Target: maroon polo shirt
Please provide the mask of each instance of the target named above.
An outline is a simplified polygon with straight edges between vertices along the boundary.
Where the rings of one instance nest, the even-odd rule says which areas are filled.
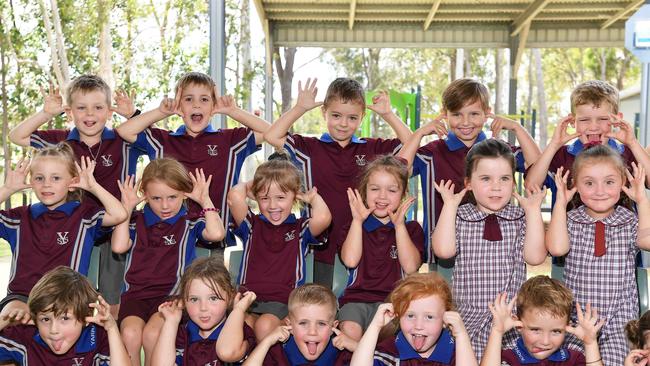
[[[564,348],[559,349],[549,357],[543,360],[538,360],[533,357],[524,346],[522,338],[518,338],[515,348],[501,351],[501,365],[518,366],[524,366],[528,365],[533,366],[584,366],[586,361],[584,355],[577,351]]]
[[[447,366],[456,365],[455,358],[455,343],[448,330],[443,329],[432,353],[428,358],[422,358],[413,348],[408,342],[400,330],[396,336],[387,338],[377,345],[374,355],[373,362],[373,366],[394,366],[398,365],[403,366]]]
[[[300,352],[293,336],[291,336],[285,343],[277,343],[269,349],[263,363],[264,366],[339,366],[350,365],[352,353],[346,350],[341,351],[335,348],[330,340],[323,351],[315,361],[308,361]]]
[[[339,305],[342,306],[350,302],[370,303],[383,302],[393,289],[396,282],[402,279],[404,274],[398,259],[395,231],[393,223],[383,224],[371,214],[363,224],[362,237],[363,246],[361,260],[356,268],[348,269],[348,284],[339,300]],[[424,239],[422,227],[417,221],[410,221],[405,224],[412,241],[418,250],[422,259],[424,254]]]
[[[193,365],[200,366],[206,365],[213,366],[220,366],[226,364],[217,357],[216,348],[216,343],[221,334],[225,321],[225,317],[223,322],[205,339],[201,337],[199,333],[200,329],[193,321],[189,320],[185,323],[179,325],[176,341],[176,365],[185,365],[189,366]],[[243,358],[250,354],[256,345],[256,340],[254,332],[245,322],[243,328],[244,339],[248,344],[246,352]],[[228,337],[228,334],[223,335]]]
[[[357,138],[355,135],[346,147],[342,147],[329,136],[326,132],[320,138],[306,137],[295,134],[289,134],[286,140],[285,147],[298,167],[302,170],[307,190],[315,186],[328,206],[332,215],[332,222],[330,226],[326,245],[315,248],[315,260],[325,263],[334,264],[335,255],[345,240],[352,217],[347,196],[347,188],[358,188],[358,178],[367,163],[379,155],[394,154],[402,147],[398,139]]]

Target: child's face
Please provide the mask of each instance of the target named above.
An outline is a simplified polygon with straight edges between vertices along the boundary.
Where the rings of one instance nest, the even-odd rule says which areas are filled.
[[[401,330],[409,344],[424,358],[429,357],[433,351],[443,329],[443,316],[445,312],[445,306],[441,298],[435,294],[427,297],[422,298],[411,301],[405,313],[401,316],[399,321]]]
[[[145,200],[153,212],[160,218],[164,220],[175,216],[180,210],[182,206],[184,198],[184,192],[177,190],[158,180],[151,180],[146,186],[144,192]]]
[[[575,107],[575,116],[574,114],[576,132],[580,134],[579,138],[582,143],[597,142],[606,143],[609,138],[605,135],[610,132],[611,132],[610,115],[613,111],[609,103],[603,102],[597,107],[592,104],[579,105]]]
[[[190,284],[187,298],[184,302],[187,312],[191,320],[198,325],[201,330],[201,335],[207,337],[225,318],[228,304],[223,290],[217,286],[219,294],[215,293],[206,283],[203,279],[193,279]]]
[[[72,119],[81,137],[100,137],[107,120],[112,116],[112,111],[107,103],[107,98],[105,93],[100,90],[93,90],[91,91],[79,91],[72,93],[71,98],[70,105],[64,108],[68,117]]]
[[[30,182],[37,197],[42,203],[50,209],[54,209],[66,202],[68,192],[75,190],[68,187],[78,179],[72,176],[68,171],[66,163],[59,158],[55,157],[39,157],[32,162],[30,169]]]
[[[386,224],[390,219],[389,212],[395,212],[400,205],[403,194],[403,188],[395,176],[383,170],[378,170],[370,174],[366,188],[366,204],[370,207],[374,207],[373,215]]]
[[[67,353],[75,344],[80,337],[84,324],[76,319],[70,308],[66,313],[55,316],[53,312],[41,312],[37,314],[36,323],[40,336],[47,345],[55,354],[60,355]]]
[[[327,124],[328,131],[333,140],[343,146],[347,145],[358,128],[363,118],[365,112],[362,105],[353,101],[349,101],[344,103],[337,99],[334,99],[321,109],[324,118]]]
[[[482,103],[478,100],[472,103],[466,104],[459,110],[447,112],[447,120],[449,125],[449,129],[467,146],[472,146],[481,130],[482,132],[483,127],[487,120],[487,113],[489,113],[489,108],[487,111],[483,109]]]
[[[213,91],[208,85],[190,84],[182,89],[179,108],[186,128],[186,132],[191,136],[196,136],[204,130],[209,124],[214,104]]]
[[[472,191],[480,211],[487,213],[493,213],[500,210],[510,202],[514,186],[514,181],[511,164],[505,159],[500,157],[496,158],[482,158],[477,162],[470,178],[466,180],[466,186]]]
[[[532,308],[525,311],[520,320],[524,324],[520,331],[524,345],[530,354],[535,358],[539,360],[543,360],[547,358],[557,351],[562,346],[565,336],[568,323],[568,317],[564,317],[560,318],[547,312]]]
[[[258,193],[256,200],[259,206],[260,212],[272,225],[280,225],[287,219],[291,212],[295,199],[295,192],[284,192],[277,183],[273,182],[268,187],[268,189],[264,189]]]
[[[598,219],[607,218],[613,211],[616,204],[620,198],[622,185],[624,184],[623,178],[612,162],[594,162],[586,164],[579,169],[574,177],[576,183],[577,191],[580,195],[581,201],[585,204],[587,213],[593,218]]]
[[[335,314],[333,314],[330,306],[314,304],[306,304],[296,307],[289,315],[289,324],[292,328],[291,332],[298,347],[301,353],[307,360],[311,361],[315,360],[320,356],[327,346],[333,332],[332,328],[336,326],[336,322],[334,320]]]

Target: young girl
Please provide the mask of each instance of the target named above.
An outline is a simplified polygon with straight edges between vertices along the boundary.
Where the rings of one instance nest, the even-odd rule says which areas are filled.
[[[645,193],[645,170],[633,164],[633,175],[628,172],[619,154],[607,146],[599,145],[580,152],[573,164],[573,187],[569,189],[567,183],[569,172],[559,169],[555,176],[557,188],[557,197],[546,239],[547,247],[552,256],[566,256],[565,283],[574,293],[575,301],[584,304],[590,303],[606,321],[599,338],[599,342],[603,363],[607,365],[622,365],[629,350],[623,332],[624,324],[638,316],[638,291],[635,279],[635,259],[639,249],[650,249],[650,236],[647,232],[650,227],[650,204]],[[629,209],[621,205],[622,191],[637,204],[638,217]],[[567,204],[577,192],[579,207],[566,213]],[[580,347],[579,341],[570,336],[570,346]],[[625,186],[627,176],[630,182],[629,188]]]
[[[164,303],[158,308],[164,319],[164,324],[153,352],[152,365],[185,365],[189,366],[220,365],[226,362],[238,362],[245,358],[256,345],[253,330],[245,324],[244,317],[246,310],[255,299],[255,294],[251,292],[237,293],[233,287],[227,270],[217,257],[204,257],[198,259],[191,264],[183,275],[179,288],[180,299]],[[183,320],[183,308],[187,311],[190,320]],[[227,313],[230,309],[230,314],[226,321]]]
[[[30,187],[41,202],[0,212],[0,236],[9,242],[13,256],[7,296],[0,303],[2,310],[0,317],[4,320],[10,319],[19,320],[25,323],[30,320],[26,303],[29,292],[44,273],[60,265],[68,266],[83,274],[87,274],[95,238],[101,237],[101,226],[113,226],[125,220],[126,214],[120,202],[95,181],[93,174],[95,161],[87,157],[81,159],[80,165],[76,163],[71,147],[64,142],[53,147],[48,147],[35,151],[31,164],[24,158],[19,161],[15,170],[9,170],[5,184],[0,190],[0,202],[7,200],[12,194]],[[81,190],[86,190],[97,198],[105,208],[81,200]],[[25,180],[28,171],[30,175],[30,183],[26,185]]]
[[[121,297],[119,316],[122,337],[131,357],[132,365],[140,365],[140,347],[144,345],[146,366],[150,364],[151,354],[163,322],[162,316],[157,312],[158,306],[177,291],[182,273],[195,257],[195,245],[197,240],[216,241],[223,239],[225,232],[221,219],[208,194],[211,177],[206,178],[202,170],[196,170],[194,174],[189,174],[177,160],[164,158],[151,161],[144,170],[140,184],[141,197],[137,195],[134,178],[128,177],[120,186],[123,204],[130,216],[130,220],[117,226],[112,237],[112,250],[117,253],[128,252],[123,293]],[[202,217],[189,217],[183,201],[186,196],[202,206]],[[147,201],[143,210],[131,213],[141,200]]]
[[[348,283],[339,301],[341,308],[339,315],[341,331],[354,340],[358,341],[369,324],[378,306],[383,302],[394,286],[403,276],[417,271],[422,263],[424,242],[423,229],[417,221],[405,222],[404,216],[415,198],[409,197],[405,200],[408,178],[408,170],[405,164],[393,156],[388,155],[379,157],[367,165],[361,177],[358,190],[347,189],[353,219],[346,238],[341,249],[341,260],[348,269]]]
[[[477,356],[481,356],[490,333],[492,318],[487,306],[499,293],[507,292],[512,298],[526,279],[526,264],[537,265],[544,261],[547,253],[544,244],[544,230],[540,207],[546,191],[539,189],[529,192],[527,198],[521,197],[514,191],[515,185],[514,177],[515,165],[513,154],[506,143],[495,139],[488,139],[474,145],[467,155],[465,170],[465,187],[460,193],[454,194],[454,184],[449,181],[434,185],[442,197],[444,204],[432,240],[435,255],[445,259],[455,257],[455,265],[453,275],[453,293],[457,308],[464,321]],[[466,191],[471,192],[475,203],[459,205]],[[510,345],[517,338],[512,330],[504,338],[505,345]],[[513,194],[517,199],[521,207],[517,207],[510,203]]]
[[[472,348],[470,340],[460,315],[453,310],[451,291],[443,278],[436,273],[419,274],[415,273],[407,277],[398,284],[388,297],[390,302],[380,305],[371,323],[354,352],[351,364],[356,366],[373,365],[459,365],[470,366],[478,364]],[[381,329],[394,319],[398,319],[399,332],[377,344],[377,340]]]
[[[258,342],[279,326],[288,313],[287,303],[290,291],[304,283],[304,260],[310,244],[318,244],[317,238],[331,223],[331,216],[326,204],[314,188],[304,193],[300,192],[301,184],[300,173],[284,154],[273,154],[269,160],[258,167],[252,181],[239,183],[228,193],[228,202],[236,227],[234,233],[242,239],[244,249],[238,282],[240,286],[254,292],[259,300],[252,305],[249,311],[260,316],[256,319],[248,319],[254,323],[255,334]],[[311,206],[311,218],[296,218],[291,211],[298,199]],[[251,211],[246,201],[247,196],[253,198],[258,202],[260,214],[256,215]]]
[[[639,319],[632,320],[625,325],[625,332],[629,343],[633,348],[625,359],[625,366],[646,366],[650,360],[650,311],[646,311]]]

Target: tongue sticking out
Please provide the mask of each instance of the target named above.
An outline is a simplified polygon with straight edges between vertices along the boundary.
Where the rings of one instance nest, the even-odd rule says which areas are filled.
[[[57,352],[61,351],[62,347],[63,340],[59,340],[57,341],[53,341],[52,344],[53,347],[56,352]]]
[[[316,355],[317,349],[317,343],[315,342],[306,342],[307,348],[310,355]]]
[[[269,214],[271,219],[274,221],[276,221],[280,220],[281,216],[281,212],[270,212]]]
[[[589,141],[590,142],[600,142],[600,135],[589,135],[587,136]]]
[[[421,335],[420,335],[413,336],[413,338],[414,348],[418,351],[422,349],[424,345],[426,337]]]

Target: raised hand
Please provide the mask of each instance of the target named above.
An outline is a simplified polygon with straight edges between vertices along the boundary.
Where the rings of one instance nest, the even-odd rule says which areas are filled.
[[[433,182],[435,188],[440,194],[445,204],[451,204],[459,206],[464,196],[467,191],[467,187],[466,187],[458,193],[454,193],[455,191],[455,185],[452,180],[445,181],[441,180],[440,184]]]
[[[554,132],[550,143],[559,146],[566,144],[569,141],[581,135],[577,132],[569,134],[567,130],[569,125],[575,125],[575,117],[570,114],[565,117],[559,121]]]
[[[176,323],[180,323],[183,313],[183,303],[181,299],[176,299],[171,301],[167,301],[158,306],[158,310],[163,317],[165,321],[171,321]]]
[[[370,326],[374,326],[380,328],[381,328],[390,323],[396,316],[392,303],[384,303],[380,304],[371,322]]]
[[[48,92],[46,92],[41,86],[40,90],[44,100],[43,112],[48,114],[54,116],[58,115],[64,111],[63,103],[63,99],[60,93],[59,88],[55,88],[52,82],[50,82]]]
[[[367,108],[371,110],[381,116],[384,116],[392,111],[390,103],[390,98],[388,92],[383,90],[376,95],[372,98],[372,104],[367,105]]]
[[[185,193],[185,197],[189,198],[203,206],[211,202],[209,194],[209,188],[211,183],[212,175],[207,176],[207,180],[202,168],[200,169],[196,169],[194,174],[190,172],[190,177],[192,181],[193,187],[192,191],[189,193]]]
[[[311,204],[312,200],[318,195],[317,189],[318,188],[314,186],[306,192],[299,192],[296,196],[296,198],[308,204]]]
[[[641,164],[640,166],[633,162],[632,165],[633,171],[631,174],[629,170],[626,170],[626,175],[630,186],[628,187],[624,185],[622,189],[627,196],[631,199],[637,203],[648,199],[647,197],[645,188],[646,174],[644,167]]]
[[[440,138],[447,136],[448,132],[446,126],[444,122],[447,118],[446,114],[441,114],[436,116],[432,121],[420,127],[416,132],[423,136],[427,136],[433,134],[437,134]]]
[[[128,212],[131,212],[138,204],[144,200],[144,196],[139,196],[137,192],[137,185],[136,181],[135,176],[130,175],[125,178],[124,182],[117,181],[119,189],[121,193],[121,201],[122,205],[126,208]]]
[[[605,135],[609,138],[613,138],[619,141],[625,145],[629,145],[636,139],[633,127],[629,123],[618,116],[618,115],[610,113],[610,120],[609,125],[617,130],[613,130]]]
[[[518,194],[517,190],[513,190],[513,194],[519,203],[520,207],[527,212],[539,210],[544,199],[546,195],[546,188],[544,187],[540,188],[536,186],[531,189],[527,189],[525,197]]]
[[[462,319],[459,313],[454,311],[446,311],[443,315],[443,322],[445,326],[447,326],[450,331],[455,338],[463,334],[467,333]]]
[[[355,189],[354,192],[351,188],[347,188],[347,193],[352,214],[353,220],[357,220],[362,222],[375,210],[374,203],[372,207],[366,207],[366,206],[358,190]]]
[[[572,189],[568,189],[567,184],[568,179],[570,172],[569,170],[564,171],[563,167],[559,167],[557,171],[554,178],[555,183],[557,188],[556,203],[565,206],[569,203],[577,191],[577,187],[573,187]]]
[[[415,201],[415,197],[409,196],[403,201],[395,212],[388,212],[391,221],[395,226],[399,225],[404,224],[405,220],[405,216],[407,212],[412,205]]]
[[[90,308],[94,309],[93,315],[85,317],[85,321],[89,323],[94,323],[102,327],[107,331],[114,328],[117,329],[117,324],[110,312],[110,306],[100,294],[97,301],[97,302],[88,304]]]
[[[29,173],[30,159],[23,156],[16,164],[14,169],[9,169],[5,180],[4,187],[13,193],[32,187],[26,181],[27,174]]]
[[[216,99],[215,99],[212,111],[212,115],[219,113],[219,114],[223,114],[228,115],[232,113],[238,107],[232,95],[218,96],[217,88],[215,85],[215,95],[217,95]]]
[[[490,126],[492,133],[492,138],[497,138],[503,129],[511,131],[516,129],[520,125],[515,121],[507,118],[507,117],[496,115],[490,112],[487,116],[488,118],[492,118],[493,120]]]
[[[356,349],[358,342],[354,340],[341,331],[335,327],[333,327],[332,330],[335,334],[335,336],[332,340],[332,345],[336,348],[340,350],[344,350],[345,349],[352,352]]]
[[[69,188],[79,188],[90,192],[98,183],[97,183],[93,174],[96,162],[87,156],[82,156],[80,159],[80,164],[76,162],[75,163],[79,176],[77,181],[69,184]]]
[[[521,321],[515,320],[512,315],[512,310],[515,304],[516,296],[508,302],[508,294],[504,292],[497,295],[494,302],[488,305],[493,318],[492,329],[503,334],[516,327],[521,327],[522,325]]]
[[[312,79],[308,78],[305,83],[303,88],[302,80],[298,82],[298,95],[296,103],[296,106],[301,108],[307,111],[317,107],[323,104],[323,102],[318,102],[315,100],[318,92],[316,85],[318,79],[316,78]]]
[[[267,337],[269,337],[276,342],[278,342],[283,343],[287,341],[291,335],[291,333],[292,327],[287,325],[283,325],[278,327],[270,333]]]
[[[251,291],[247,291],[242,294],[241,292],[237,292],[233,301],[233,309],[240,309],[245,313],[251,305],[256,299],[256,294]]]
[[[123,90],[119,90],[115,91],[114,96],[115,105],[111,107],[111,110],[116,113],[125,118],[130,118],[134,114],[136,109],[134,105],[135,96],[136,96],[134,88],[130,94]]]
[[[163,98],[158,108],[159,111],[163,114],[167,116],[169,116],[180,113],[179,109],[180,101],[180,94],[178,97],[174,99],[167,97]]]
[[[7,321],[11,324],[26,324],[30,323],[31,319],[31,315],[29,311],[25,305],[25,308],[20,307],[14,309],[7,314],[3,315],[2,318],[3,321]]]
[[[635,349],[630,351],[626,357],[624,362],[624,366],[647,366],[649,361],[650,354],[650,350]]]
[[[598,320],[598,314],[596,309],[592,307],[590,303],[587,303],[584,313],[579,303],[576,302],[577,319],[578,321],[575,327],[568,325],[566,328],[567,332],[572,333],[586,345],[597,343],[597,334],[604,324],[606,320],[602,319]]]

